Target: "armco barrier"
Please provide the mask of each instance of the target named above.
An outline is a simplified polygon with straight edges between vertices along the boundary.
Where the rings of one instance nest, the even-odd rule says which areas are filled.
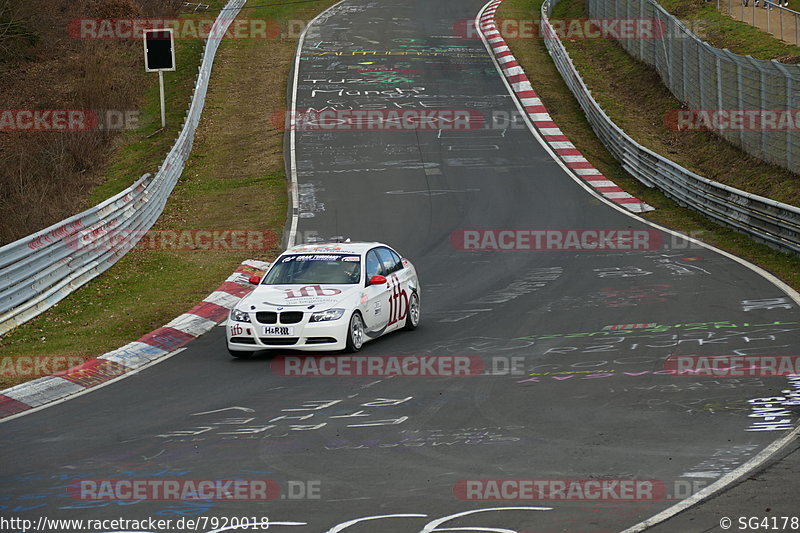
[[[694,209],[720,223],[730,226],[772,246],[800,254],[800,208],[785,204],[712,181],[696,174],[640,145],[615,124],[595,101],[549,21],[553,7],[561,0],[547,0],[541,7],[541,32],[550,55],[563,78],[578,101],[598,137],[629,173],[649,187],[656,187],[680,204]]]
[[[157,220],[182,171],[191,151],[196,128],[202,112],[213,62],[221,39],[208,39],[205,44],[203,56],[190,105],[179,135],[154,177],[147,173],[127,189],[94,207],[29,236],[0,247],[0,336],[53,306],[69,294],[115,264]],[[247,0],[230,0],[215,22],[210,34],[222,36]],[[107,245],[111,236],[122,233],[132,236],[124,246]]]
[[[229,311],[241,298],[252,291],[254,287],[249,283],[250,275],[264,275],[270,264],[255,260],[249,260],[243,262],[226,281],[200,303],[167,324],[122,347],[85,362],[81,365],[53,375],[43,377],[0,391],[0,420],[16,415],[83,392],[135,371],[164,358],[211,329],[228,316]]]
[[[616,39],[618,44],[629,54],[654,68],[672,94],[691,109],[715,110],[782,111],[790,113],[797,107],[797,91],[800,86],[800,66],[735,54],[726,49],[717,48],[702,40],[680,20],[668,12],[655,0],[587,0],[587,9],[593,19],[657,21],[658,38],[646,39]],[[795,173],[800,173],[800,133],[796,127],[773,127],[767,128],[736,128],[715,130],[716,134],[757,158],[783,167]]]

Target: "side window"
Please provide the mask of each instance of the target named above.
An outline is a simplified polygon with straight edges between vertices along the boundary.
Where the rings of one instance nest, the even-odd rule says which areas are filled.
[[[366,280],[369,281],[373,276],[378,275],[382,275],[382,266],[377,254],[376,250],[372,250],[367,253],[366,258]]]
[[[387,275],[397,271],[403,268],[401,258],[394,252],[387,248],[381,248],[377,249],[379,257],[383,266],[384,271]]]

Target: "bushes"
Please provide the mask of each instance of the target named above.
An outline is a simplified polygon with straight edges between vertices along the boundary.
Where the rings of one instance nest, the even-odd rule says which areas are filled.
[[[141,40],[79,40],[70,36],[67,29],[70,21],[80,18],[170,17],[176,15],[179,3],[172,0],[20,0],[0,0],[0,91],[3,109],[52,109],[135,110],[140,106],[145,88],[154,81],[143,72]],[[119,134],[113,131],[93,130],[81,132],[0,132],[0,246],[46,227],[87,207],[83,203],[91,188],[102,180],[105,164]]]

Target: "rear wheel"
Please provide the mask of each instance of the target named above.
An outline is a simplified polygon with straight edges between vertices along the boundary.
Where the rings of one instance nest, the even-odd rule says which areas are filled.
[[[356,352],[360,350],[364,343],[365,329],[364,323],[362,317],[359,312],[354,312],[351,317],[348,329],[346,345],[346,350],[349,352]]]
[[[410,331],[414,330],[418,327],[420,320],[420,300],[418,295],[416,292],[412,292],[408,304],[408,310],[406,320],[404,326],[404,330]]]

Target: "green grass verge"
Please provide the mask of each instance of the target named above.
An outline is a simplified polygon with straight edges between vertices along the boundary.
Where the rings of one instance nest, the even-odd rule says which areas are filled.
[[[275,39],[224,40],[217,53],[203,117],[198,128],[192,154],[164,212],[153,229],[243,229],[275,232],[279,246],[287,211],[288,196],[283,160],[283,132],[274,128],[270,118],[285,107],[287,80],[297,41],[297,35]],[[133,250],[101,277],[84,286],[49,311],[0,338],[0,352],[4,355],[74,355],[91,358],[123,345],[159,327],[192,307],[219,286],[245,258],[271,260],[280,250],[276,248],[261,251]],[[158,89],[148,92],[148,100],[140,130],[130,132],[108,174],[109,179],[93,193],[92,203],[128,186],[138,174],[155,169],[173,142],[186,107],[197,67],[188,63],[193,53],[199,58],[199,42],[179,42],[177,65],[183,65],[167,86],[171,101],[167,133],[143,140],[143,135],[160,127]],[[240,18],[275,19],[285,28],[289,20],[308,20],[336,0],[323,0],[282,6],[258,5],[242,11]],[[0,389],[20,382],[25,378],[0,377]]]
[[[789,63],[800,63],[800,47],[780,41],[775,37],[745,22],[737,21],[717,10],[716,1],[706,2],[699,0],[658,0],[662,7],[685,22],[703,39],[719,48],[726,48],[735,53],[743,55],[751,55],[756,58],[765,60],[774,59]],[[738,0],[729,0],[738,14],[741,8]],[[751,1],[749,8],[745,8],[746,16],[751,16],[753,5]],[[790,9],[798,9],[799,5],[790,5]],[[764,12],[763,8],[759,6],[756,13]],[[778,20],[776,15],[773,21],[777,28]],[[793,17],[791,25],[794,26]]]
[[[640,143],[708,177],[773,197],[798,198],[797,177],[776,167],[759,162],[709,132],[691,133],[668,131],[662,124],[666,110],[680,108],[653,70],[633,59],[614,41],[576,40],[566,44],[574,63],[583,76],[594,96],[615,122]],[[658,191],[646,187],[627,173],[594,134],[580,107],[553,64],[542,39],[511,39],[509,45],[554,120],[576,146],[598,169],[624,189],[657,209],[643,216],[662,225],[691,235],[761,266],[796,289],[800,289],[800,258],[762,245],[742,234],[716,224],[694,211],[681,207]],[[497,18],[539,18],[542,0],[505,0],[498,11]],[[564,0],[557,6],[554,18],[587,18],[584,0]]]

